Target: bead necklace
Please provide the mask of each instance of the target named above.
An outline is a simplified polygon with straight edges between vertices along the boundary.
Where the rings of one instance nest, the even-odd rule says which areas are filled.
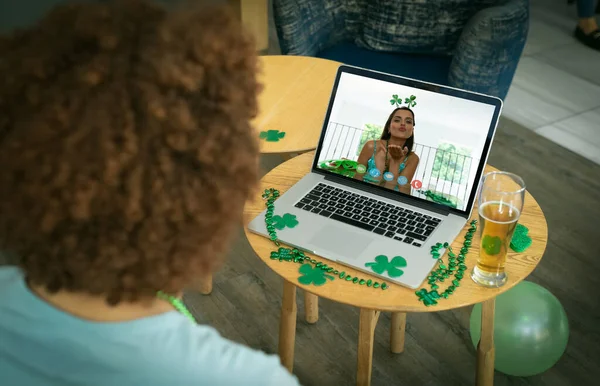
[[[192,314],[181,300],[173,296],[166,294],[160,291],[156,294],[157,298],[168,302],[179,312],[195,323],[197,322]]]
[[[308,263],[314,264],[315,268],[320,269],[325,272],[337,275],[340,279],[360,285],[366,285],[367,287],[378,288],[385,290],[389,288],[388,284],[384,282],[380,283],[371,279],[366,279],[348,274],[344,271],[340,271],[331,267],[324,263],[306,256],[303,251],[296,249],[282,247],[279,241],[273,224],[274,202],[280,195],[279,191],[273,188],[264,190],[262,197],[266,202],[266,207],[265,224],[271,240],[278,247],[278,250],[271,252],[270,258],[274,260],[293,262],[301,264]]]
[[[433,258],[438,259],[439,264],[437,269],[431,272],[427,279],[430,286],[430,292],[423,288],[415,292],[419,299],[427,306],[436,305],[438,299],[443,298],[447,299],[459,286],[467,267],[465,263],[465,259],[471,245],[473,236],[477,228],[477,220],[470,221],[470,227],[465,236],[465,241],[457,256],[448,243],[438,243],[431,248],[431,254]],[[447,279],[451,280],[452,284],[442,293],[437,292],[439,287],[438,282],[443,282]],[[447,248],[448,252],[448,267],[444,264],[439,251],[442,248]],[[454,275],[453,279],[450,275]]]
[[[448,298],[460,285],[466,269],[465,259],[471,245],[473,236],[477,228],[477,220],[471,220],[469,229],[466,234],[464,244],[457,256],[448,243],[438,243],[431,247],[431,255],[438,260],[438,268],[430,273],[427,279],[431,290],[423,288],[415,292],[418,298],[427,306],[436,305],[439,298]],[[266,202],[265,224],[271,240],[280,249],[272,252],[270,258],[274,260],[289,261],[302,264],[306,262],[314,264],[316,268],[335,275],[352,283],[385,290],[389,288],[388,284],[352,276],[328,266],[322,262],[309,258],[301,250],[281,247],[273,224],[274,202],[281,194],[278,190],[271,188],[265,190],[262,197]],[[451,277],[453,275],[452,283],[441,295],[438,291],[439,286],[437,282],[443,282]],[[445,247],[448,251],[448,266],[445,266],[439,250]]]

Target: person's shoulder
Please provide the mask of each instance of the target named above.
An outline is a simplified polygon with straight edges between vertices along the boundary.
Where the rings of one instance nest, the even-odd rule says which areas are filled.
[[[222,385],[235,385],[242,384],[250,386],[271,386],[294,386],[299,385],[295,377],[288,372],[280,363],[279,358],[223,338],[215,329],[209,326],[185,323],[176,331],[170,332],[177,335],[169,337],[168,347],[161,348],[162,354],[158,362],[162,364],[169,363],[164,369],[174,365],[178,370],[179,381],[173,384],[193,384],[191,383]]]
[[[4,266],[0,266],[0,283],[5,282],[17,280],[22,280],[23,276],[22,272],[19,268],[15,266],[6,265]],[[1,256],[2,252],[0,252]]]
[[[371,151],[375,148],[377,141],[377,140],[371,140],[367,141],[364,147],[366,148],[364,149],[371,150]]]
[[[409,152],[408,161],[413,162],[418,162],[420,158],[419,157],[413,150],[410,154]]]

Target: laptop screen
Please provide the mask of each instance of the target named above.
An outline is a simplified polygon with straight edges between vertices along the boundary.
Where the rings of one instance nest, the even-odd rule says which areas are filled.
[[[389,81],[362,75],[358,73],[341,71],[338,77],[333,102],[329,108],[325,129],[322,135],[315,168],[391,191],[447,206],[459,212],[467,210],[474,197],[474,191],[477,187],[483,165],[482,158],[487,158],[487,153],[499,112],[500,100],[480,95],[393,77],[388,77]]]

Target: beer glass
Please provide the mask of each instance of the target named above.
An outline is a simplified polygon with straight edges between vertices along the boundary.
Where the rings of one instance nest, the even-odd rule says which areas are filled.
[[[480,252],[477,264],[472,271],[471,278],[480,285],[488,287],[500,287],[505,284],[507,277],[505,270],[506,259],[511,239],[524,206],[525,185],[521,177],[507,172],[492,172],[484,175],[480,189],[479,202]]]

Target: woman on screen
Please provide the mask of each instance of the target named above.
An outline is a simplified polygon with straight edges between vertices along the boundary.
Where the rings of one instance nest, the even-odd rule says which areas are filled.
[[[366,165],[366,173],[362,174],[357,173],[354,178],[379,185],[405,193],[410,195],[411,187],[411,182],[419,162],[419,157],[413,152],[415,116],[413,111],[407,107],[398,107],[390,115],[386,123],[380,140],[368,141],[363,147],[357,161],[359,165]]]

